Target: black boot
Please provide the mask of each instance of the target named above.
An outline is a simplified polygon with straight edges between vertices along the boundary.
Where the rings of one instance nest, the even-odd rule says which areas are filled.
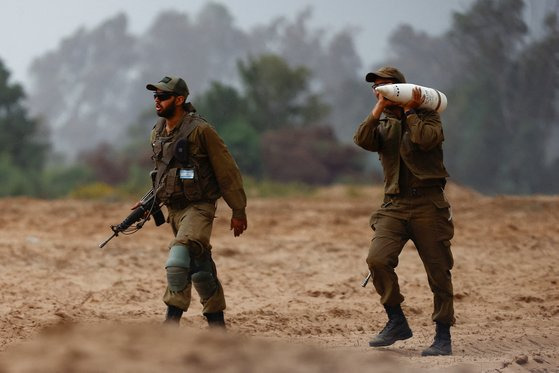
[[[168,304],[167,308],[166,317],[164,323],[169,324],[176,324],[178,325],[182,316],[183,312],[183,310],[177,307]]]
[[[448,355],[452,355],[452,351],[450,329],[450,325],[439,323],[441,322],[436,322],[436,333],[433,344],[429,347],[422,351],[422,356],[431,356]]]
[[[399,340],[404,340],[412,337],[412,332],[403,313],[400,305],[395,306],[384,306],[389,319],[382,331],[369,342],[369,346],[374,347],[389,346]]]
[[[225,329],[224,313],[221,310],[220,312],[210,313],[205,313],[204,315],[207,319],[209,327],[214,328],[220,328]]]

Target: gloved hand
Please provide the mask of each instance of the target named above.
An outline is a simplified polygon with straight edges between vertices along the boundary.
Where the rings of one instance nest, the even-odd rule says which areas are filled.
[[[234,236],[236,237],[240,235],[246,230],[248,226],[247,219],[245,218],[232,218],[231,221],[230,230],[233,230]]]

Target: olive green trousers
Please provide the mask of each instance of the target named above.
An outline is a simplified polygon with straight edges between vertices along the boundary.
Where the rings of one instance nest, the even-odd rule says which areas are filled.
[[[429,285],[434,297],[434,308],[431,320],[450,325],[454,324],[453,290],[451,272],[453,265],[453,259],[450,241],[453,237],[454,231],[450,206],[441,189],[440,191],[403,196],[386,196],[383,205],[371,217],[370,224],[375,233],[371,243],[367,259],[367,263],[372,275],[372,281],[383,305],[394,306],[403,302],[404,298],[400,291],[398,280],[395,270],[398,264],[398,258],[406,242],[410,239],[414,243],[426,271]]]
[[[206,298],[199,298],[203,308],[203,314],[223,311],[226,307],[225,297],[222,285],[217,276],[217,271],[215,263],[212,258],[210,240],[216,208],[215,202],[196,202],[190,204],[184,208],[175,210],[169,209],[168,221],[172,228],[175,238],[170,242],[169,248],[175,245],[183,245],[187,247],[190,253],[191,259],[191,268],[189,268],[189,277],[200,271],[211,273],[214,277],[217,283],[217,287],[213,295]],[[187,312],[191,301],[191,295],[192,283],[190,280],[185,289],[178,292],[171,291],[167,285],[163,298],[164,304],[175,306]]]

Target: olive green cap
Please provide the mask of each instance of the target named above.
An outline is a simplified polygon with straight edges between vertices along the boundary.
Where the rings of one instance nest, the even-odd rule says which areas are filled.
[[[159,90],[161,91],[174,93],[180,96],[188,97],[189,91],[186,82],[182,78],[175,76],[164,76],[158,83],[150,84],[146,86],[147,89],[153,91]]]
[[[369,72],[365,78],[367,82],[373,82],[377,79],[382,78],[393,79],[397,81],[397,83],[405,83],[406,81],[404,76],[398,69],[388,66],[379,68],[376,72]]]

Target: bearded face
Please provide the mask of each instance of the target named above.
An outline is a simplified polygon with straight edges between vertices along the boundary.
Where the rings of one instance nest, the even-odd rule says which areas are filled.
[[[164,118],[169,118],[173,116],[176,110],[176,105],[175,100],[177,96],[172,93],[158,91],[154,93],[155,107],[157,115]]]
[[[173,99],[168,101],[170,102],[166,105],[157,105],[156,103],[156,112],[159,117],[168,118],[172,117],[174,114],[176,110],[176,105]]]

